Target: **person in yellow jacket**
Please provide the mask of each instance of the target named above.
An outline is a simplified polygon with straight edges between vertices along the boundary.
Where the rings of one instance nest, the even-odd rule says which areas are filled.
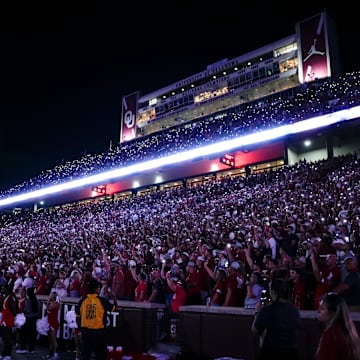
[[[113,303],[101,296],[99,296],[101,285],[95,278],[90,278],[87,283],[87,293],[85,296],[81,297],[75,309],[78,324],[81,334],[81,348],[82,360],[88,360],[91,358],[91,354],[94,353],[96,360],[106,360],[107,352],[106,321],[107,323],[107,312],[112,312],[117,310],[117,306],[115,296],[113,299]]]

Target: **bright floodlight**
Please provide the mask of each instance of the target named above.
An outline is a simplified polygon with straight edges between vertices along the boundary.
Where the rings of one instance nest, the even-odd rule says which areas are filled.
[[[360,117],[360,106],[356,106],[351,108],[297,122],[292,124],[276,127],[265,131],[253,133],[217,143],[171,155],[161,158],[143,162],[79,179],[29,192],[0,199],[0,207],[33,199],[43,198],[44,196],[61,192],[67,190],[79,188],[87,185],[91,185],[105,182],[109,180],[119,179],[126,176],[148,170],[159,168],[165,165],[174,164],[200,157],[213,155],[218,153],[222,153],[241,148],[250,145],[259,144],[265,141],[275,140],[284,137],[288,135],[300,133],[328,126],[334,124],[354,119]]]

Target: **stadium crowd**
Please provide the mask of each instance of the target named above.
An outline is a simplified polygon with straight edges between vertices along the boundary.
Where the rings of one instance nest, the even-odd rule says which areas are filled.
[[[79,177],[91,175],[139,161],[149,160],[159,156],[163,157],[179,151],[187,150],[222,140],[226,140],[253,132],[257,132],[303,120],[315,116],[323,115],[360,104],[359,82],[359,72],[354,72],[335,78],[329,78],[320,80],[278,93],[253,101],[247,101],[237,107],[223,110],[217,113],[174,127],[130,141],[108,149],[104,153],[94,154],[88,154],[79,158],[59,164],[52,169],[44,169],[39,175],[24,181],[0,192],[0,197],[10,196],[20,192],[38,189],[45,186],[58,184]],[[171,145],[177,143],[176,147]]]
[[[4,214],[1,218],[0,239],[1,284],[10,284],[17,295],[22,288],[36,286],[36,294],[48,294],[54,289],[60,297],[78,297],[86,293],[87,279],[94,277],[103,283],[102,293],[105,297],[108,289],[117,299],[165,303],[176,313],[179,304],[173,308],[174,292],[181,294],[182,304],[207,304],[211,306],[228,306],[255,307],[274,274],[287,279],[292,289],[291,300],[300,309],[316,310],[322,296],[329,292],[341,293],[352,310],[357,311],[360,305],[360,281],[356,262],[360,243],[360,186],[359,155],[355,153],[315,162],[302,161],[292,166],[285,166],[278,170],[236,177],[214,178],[202,184],[154,191],[145,194],[116,199],[93,200],[89,202],[70,204],[35,212],[25,211],[17,215]]]

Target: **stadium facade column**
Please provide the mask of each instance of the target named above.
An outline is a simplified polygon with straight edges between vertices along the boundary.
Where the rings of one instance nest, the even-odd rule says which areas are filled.
[[[328,159],[332,159],[334,156],[334,151],[333,138],[331,132],[326,135],[326,139],[327,155]]]
[[[283,143],[283,155],[284,165],[288,165],[288,142],[285,140]]]

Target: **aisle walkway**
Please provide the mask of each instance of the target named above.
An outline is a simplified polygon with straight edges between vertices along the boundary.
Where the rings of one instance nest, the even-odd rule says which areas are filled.
[[[12,360],[42,360],[44,356],[48,355],[48,348],[41,346],[37,345],[34,353],[30,354],[17,354],[14,348],[12,355]],[[158,358],[162,360],[175,359],[175,354],[176,356],[175,350],[179,350],[174,347],[167,347],[161,346],[163,347],[154,347],[152,355],[158,355]],[[59,353],[59,360],[75,360],[75,351],[68,350],[60,350]],[[0,337],[0,351],[2,351],[2,343]],[[140,353],[139,355],[133,358],[140,358]]]
[[[37,347],[33,354],[16,354],[15,349],[13,351],[12,356],[12,360],[42,360],[42,358],[48,354],[48,349],[43,347]],[[75,360],[75,352],[67,351],[63,351],[59,352],[59,360]]]

